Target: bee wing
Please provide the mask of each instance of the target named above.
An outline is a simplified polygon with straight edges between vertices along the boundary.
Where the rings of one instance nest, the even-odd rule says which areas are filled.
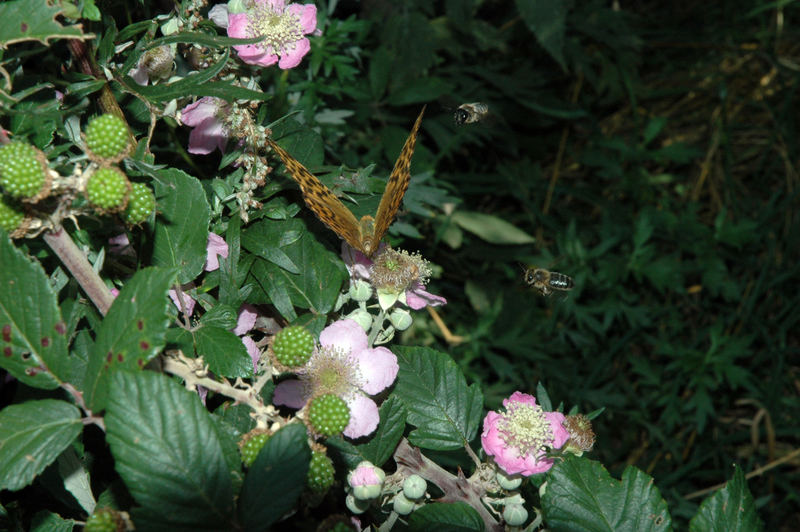
[[[391,173],[375,217],[373,240],[376,244],[382,239],[396,215],[410,181],[410,165],[418,132],[425,109],[424,106],[416,120]]]
[[[362,238],[359,223],[350,210],[334,195],[332,191],[307,170],[303,165],[271,139],[267,139],[267,143],[280,157],[293,179],[299,184],[306,204],[322,222],[354,248],[363,252]]]

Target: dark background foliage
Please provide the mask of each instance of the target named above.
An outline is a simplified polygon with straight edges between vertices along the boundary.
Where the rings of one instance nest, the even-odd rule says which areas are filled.
[[[265,124],[293,110],[322,137],[327,167],[363,168],[375,162],[374,175],[386,176],[420,107],[428,105],[412,168],[414,176],[402,212],[389,235],[393,244],[419,251],[438,267],[429,289],[449,299],[439,313],[459,341],[447,342],[438,326],[423,313],[401,340],[407,345],[436,345],[454,357],[471,381],[480,382],[491,409],[516,389],[533,394],[541,380],[555,402],[587,412],[606,408],[593,424],[599,440],[591,456],[604,462],[615,477],[630,463],[653,475],[679,524],[694,514],[701,497],[691,495],[730,479],[734,462],[753,475],[748,481],[768,530],[800,528],[798,456],[761,471],[793,453],[800,441],[798,330],[800,286],[798,154],[795,97],[800,61],[794,8],[770,3],[581,1],[572,3],[495,0],[317,2],[322,36],[312,39],[312,50],[300,67],[292,71],[262,70],[263,86],[275,90],[266,108]],[[151,147],[159,164],[191,165],[197,178],[220,177],[219,155],[189,158],[185,151],[188,130],[160,122]],[[523,284],[521,265],[536,264],[574,277],[575,287],[567,296],[542,297]],[[468,229],[476,213],[493,215],[536,237],[534,244],[510,245]],[[97,3],[119,28],[170,10],[170,5]],[[460,103],[486,101],[493,116],[483,123],[458,127],[451,114]],[[139,136],[148,129],[131,96],[117,95]],[[336,237],[319,225],[318,238],[338,250]],[[287,182],[286,200],[302,203],[297,189]],[[55,63],[42,79],[59,72]]]
[[[316,83],[315,94],[304,93],[304,105],[354,109],[346,136],[322,135],[333,157],[355,166],[375,162],[388,169],[403,136],[393,128],[407,128],[421,103],[429,104],[421,143],[414,160],[414,172],[433,171],[429,184],[447,190],[450,205],[434,203],[426,215],[410,212],[399,220],[417,227],[423,237],[403,241],[443,268],[433,286],[450,300],[440,314],[464,341],[447,349],[472,379],[482,384],[491,408],[516,389],[532,393],[540,380],[554,399],[587,412],[606,407],[595,423],[599,443],[594,453],[616,476],[630,463],[652,474],[679,522],[694,514],[699,499],[689,495],[729,479],[733,462],[750,472],[784,457],[797,446],[798,278],[798,193],[795,92],[798,76],[792,11],[734,3],[623,3],[617,11],[610,2],[577,2],[561,15],[538,2],[428,2],[340,4],[335,16],[351,7],[355,19],[336,22],[315,45],[312,66],[328,48],[337,28],[361,39],[352,64],[360,72],[328,77],[329,84]],[[768,528],[800,526],[794,485],[797,481],[796,459],[749,479]],[[535,245],[498,246],[458,227],[452,212],[490,213],[537,237]],[[536,264],[573,276],[577,287],[565,298],[543,298],[522,285],[520,264]],[[488,102],[495,120],[461,128],[452,124],[452,107],[470,101]],[[407,333],[404,343],[442,342],[432,323]],[[553,35],[544,48],[536,36]]]

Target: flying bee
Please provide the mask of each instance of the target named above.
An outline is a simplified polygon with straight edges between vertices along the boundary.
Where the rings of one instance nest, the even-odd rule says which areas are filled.
[[[470,124],[485,120],[489,115],[489,109],[487,104],[479,102],[475,102],[471,103],[464,103],[457,108],[454,114],[454,122],[458,125]]]
[[[526,268],[524,275],[524,282],[539,291],[541,295],[546,296],[550,295],[554,290],[565,291],[571,290],[574,286],[574,282],[572,278],[562,273],[554,272],[541,268]]]

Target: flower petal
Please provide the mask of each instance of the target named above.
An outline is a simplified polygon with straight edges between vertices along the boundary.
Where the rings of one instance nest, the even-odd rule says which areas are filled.
[[[379,421],[379,412],[377,404],[371,399],[359,394],[357,394],[349,398],[344,398],[350,410],[350,422],[343,432],[345,436],[352,439],[356,439],[370,434],[377,428]]]
[[[248,17],[246,12],[230,14],[228,18],[227,33],[228,37],[241,38],[248,38],[247,30],[249,23]]]
[[[370,395],[375,395],[391,385],[395,381],[399,368],[396,356],[387,348],[383,347],[353,351],[353,355],[357,361],[360,373],[364,380],[361,384],[361,389],[366,393]]]
[[[303,58],[310,50],[310,41],[306,38],[302,38],[292,44],[294,45],[290,48],[287,44],[284,48],[280,60],[278,64],[281,69],[290,69],[299,65]]]
[[[343,241],[341,255],[352,279],[354,277],[369,281],[370,277],[371,267],[373,262],[362,253]],[[380,249],[377,253],[380,253]]]
[[[245,303],[240,306],[239,312],[237,320],[237,324],[233,331],[237,336],[241,336],[252,329],[255,325],[258,314],[256,307],[250,304]]]
[[[412,310],[418,310],[427,306],[431,306],[433,307],[443,305],[447,303],[446,298],[432,294],[424,290],[424,286],[418,282],[411,289],[405,292],[407,304]]]
[[[184,314],[188,317],[192,316],[196,301],[185,292],[183,292],[181,296],[185,309]],[[181,299],[179,298],[177,293],[173,288],[168,291],[169,296],[180,313],[182,310],[181,303]]]
[[[366,349],[368,345],[367,340],[367,336],[365,332],[358,323],[352,320],[345,319],[337,321],[333,323],[321,331],[320,336],[320,344],[324,347],[335,347],[347,353],[354,354]]]
[[[209,10],[208,14],[208,18],[213,22],[219,27],[226,28],[228,27],[228,21],[229,17],[228,8],[226,4],[216,4]]]
[[[242,341],[246,348],[248,353],[250,356],[253,363],[254,373],[256,373],[258,368],[257,366],[260,358],[260,352],[254,340],[248,336],[242,337]]]
[[[128,75],[137,83],[144,86],[148,85],[149,81],[149,76],[147,70],[143,67],[137,66],[129,71]]]
[[[206,119],[199,123],[190,133],[188,152],[195,154],[208,154],[218,147],[220,151],[223,151],[227,140],[227,130],[221,122],[216,117]]]
[[[550,422],[553,435],[553,440],[552,447],[555,449],[560,449],[566,442],[570,438],[570,434],[563,425],[563,423],[566,419],[564,414],[560,412],[545,412],[545,418]]]
[[[296,379],[290,379],[281,382],[276,386],[273,397],[273,404],[278,405],[284,405],[292,408],[299,409],[306,403],[307,399],[304,394],[302,383]]]
[[[303,5],[299,4],[291,4],[288,9],[293,14],[299,15],[299,21],[305,35],[313,32],[316,30],[317,22],[317,7],[313,4],[307,4]],[[296,5],[300,8],[295,8]]]
[[[204,269],[207,271],[213,271],[219,269],[219,264],[218,255],[224,258],[228,258],[228,246],[224,239],[218,235],[209,231],[207,243],[207,257]]]
[[[514,403],[514,402],[526,404],[530,406],[536,406],[537,404],[535,397],[529,394],[523,393],[524,392],[515,391],[511,396],[503,400],[503,407],[508,408],[510,403]]]
[[[195,102],[184,107],[181,111],[180,119],[183,124],[191,127],[195,127],[208,118],[215,118],[219,107],[219,103],[216,98],[210,97],[203,97]]]

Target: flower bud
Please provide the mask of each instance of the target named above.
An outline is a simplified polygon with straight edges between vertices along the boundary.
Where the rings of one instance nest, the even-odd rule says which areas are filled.
[[[368,282],[361,279],[356,279],[351,281],[348,293],[352,299],[358,302],[366,302],[372,295],[372,286]]]
[[[390,321],[397,331],[401,331],[406,330],[413,323],[413,319],[409,311],[403,309],[397,308],[392,311],[389,316]]]
[[[353,494],[356,499],[365,500],[373,499],[379,496],[381,492],[385,478],[385,474],[382,469],[367,461],[362,461],[357,467],[348,474],[347,480],[349,485],[353,490]]]
[[[398,515],[404,516],[409,514],[413,511],[415,506],[415,502],[407,498],[402,492],[398,492],[394,498],[393,503],[393,509]]]
[[[528,518],[528,512],[522,505],[516,504],[505,505],[503,513],[503,517],[507,524],[511,526],[522,526]]]
[[[364,331],[369,331],[372,325],[373,317],[370,313],[363,309],[356,309],[344,318],[349,319],[357,322],[361,326]]]
[[[496,474],[496,479],[501,488],[509,491],[517,489],[521,485],[522,481],[522,477],[518,476],[508,476],[504,474],[501,470],[498,470]]]
[[[362,513],[367,510],[369,506],[369,502],[360,500],[355,498],[352,494],[348,494],[345,501],[347,507],[350,512],[357,515]]]
[[[420,476],[415,474],[406,478],[403,484],[403,493],[407,499],[416,501],[424,496],[427,488],[427,482]]]

